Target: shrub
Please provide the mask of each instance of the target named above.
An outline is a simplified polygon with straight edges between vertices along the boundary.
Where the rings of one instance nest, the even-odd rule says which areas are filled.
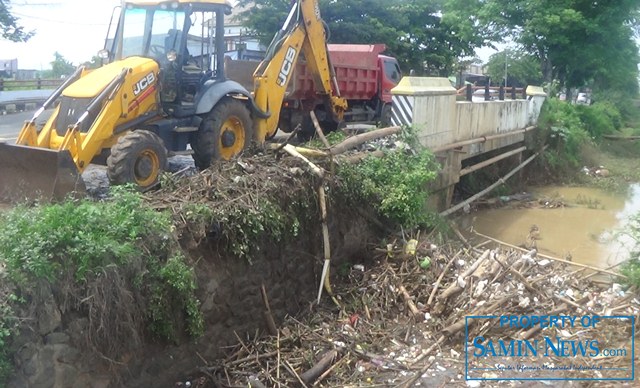
[[[542,108],[538,121],[538,125],[542,133],[542,139],[549,145],[549,149],[545,153],[545,160],[552,170],[561,170],[567,168],[574,168],[579,166],[579,152],[582,144],[589,138],[575,106],[555,98],[551,98],[546,100]]]
[[[612,133],[622,127],[622,115],[615,106],[608,102],[597,102],[591,106],[583,105],[579,105],[575,106],[576,110],[585,130],[594,138],[598,139],[602,137],[602,135]]]
[[[417,152],[407,149],[396,149],[385,152],[383,157],[369,156],[359,163],[354,165],[342,164],[338,171],[344,193],[356,202],[371,203],[379,214],[400,225],[409,228],[420,226],[427,226],[431,223],[432,217],[426,209],[428,194],[427,184],[436,177],[438,169],[430,152],[426,150],[421,150]]]
[[[195,295],[195,275],[179,252],[179,248],[172,235],[173,227],[169,216],[144,205],[141,195],[128,188],[114,187],[112,199],[100,203],[89,200],[74,201],[30,207],[20,206],[0,215],[0,262],[6,266],[7,279],[26,295],[33,293],[32,285],[43,279],[55,285],[53,289],[67,290],[58,296],[58,303],[88,312],[90,325],[99,331],[90,336],[93,341],[100,341],[111,351],[117,351],[117,346],[112,347],[110,343],[134,341],[125,334],[138,335],[137,330],[145,324],[157,335],[168,338],[175,337],[176,322],[167,315],[158,316],[157,311],[182,311],[178,318],[183,317],[187,323],[187,331],[195,335],[202,333],[202,319],[198,310],[199,303]],[[109,333],[99,328],[107,320],[115,332]],[[156,330],[159,318],[166,323],[161,331]],[[80,296],[92,293],[92,298],[85,300]]]

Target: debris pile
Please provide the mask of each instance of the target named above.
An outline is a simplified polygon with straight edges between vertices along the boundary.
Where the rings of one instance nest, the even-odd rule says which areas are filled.
[[[512,316],[535,315],[590,316],[622,315],[638,317],[640,306],[635,290],[625,290],[617,284],[602,286],[593,279],[595,273],[539,255],[535,250],[527,251],[502,246],[486,239],[472,247],[468,241],[464,249],[454,243],[436,247],[428,236],[378,249],[379,256],[364,264],[353,264],[334,280],[334,303],[326,297],[320,305],[313,305],[306,316],[287,318],[274,336],[264,337],[258,333],[249,338],[238,338],[238,345],[229,350],[227,358],[214,361],[205,360],[205,365],[187,374],[189,382],[207,382],[223,387],[319,386],[334,387],[378,386],[383,387],[436,386],[480,386],[473,381],[465,381],[465,329],[468,337],[505,335],[495,320],[468,323],[467,316]],[[529,339],[541,334],[558,339],[599,339],[607,343],[630,344],[632,333],[608,321],[596,330],[577,327],[524,328],[509,333],[512,338]],[[546,361],[555,366],[576,362],[576,358],[556,357],[552,354]],[[589,360],[596,366],[611,366],[620,360],[604,357]],[[572,371],[562,377],[594,376],[594,371]],[[486,372],[478,377],[493,378],[496,372]],[[535,377],[537,372],[530,372],[527,376]]]
[[[194,246],[207,237],[222,231],[218,229],[224,223],[230,225],[229,219],[237,215],[238,221],[251,221],[251,217],[260,218],[260,212],[266,207],[279,207],[283,215],[294,207],[296,198],[314,198],[316,183],[313,176],[305,173],[302,162],[294,158],[283,158],[278,160],[272,155],[258,155],[239,159],[229,163],[219,163],[205,170],[187,177],[177,177],[173,175],[166,175],[161,182],[161,189],[145,194],[153,208],[171,211],[178,234],[182,240],[188,239],[187,247]],[[303,206],[313,206],[314,200],[309,200]],[[230,234],[225,237],[233,238],[231,229],[226,229]]]

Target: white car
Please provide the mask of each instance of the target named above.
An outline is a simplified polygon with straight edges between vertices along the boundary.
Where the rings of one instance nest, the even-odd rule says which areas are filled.
[[[473,93],[472,97],[472,101],[475,102],[481,102],[485,101],[485,90],[483,89],[478,89]],[[490,89],[490,100],[497,100],[498,98],[498,91],[493,89]]]
[[[587,105],[590,103],[590,99],[587,93],[578,93],[578,95],[576,99],[576,104],[583,104]]]

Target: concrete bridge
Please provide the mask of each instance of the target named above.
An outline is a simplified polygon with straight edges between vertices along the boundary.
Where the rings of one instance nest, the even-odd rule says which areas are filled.
[[[422,145],[433,151],[442,168],[436,181],[432,186],[431,207],[439,210],[450,209],[454,188],[462,176],[512,156],[522,164],[522,153],[528,149],[524,144],[525,132],[535,129],[541,108],[546,96],[541,87],[529,86],[526,91],[526,99],[482,101],[483,102],[457,101],[457,92],[446,78],[404,77],[393,91],[393,108],[392,121],[394,125],[411,125],[417,132],[419,140]],[[493,151],[496,156],[476,164],[462,168],[463,161]]]

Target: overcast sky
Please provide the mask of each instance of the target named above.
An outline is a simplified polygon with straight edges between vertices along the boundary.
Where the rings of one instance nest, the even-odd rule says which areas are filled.
[[[0,40],[0,59],[10,59],[17,58],[19,69],[34,69],[38,70],[50,68],[50,63],[54,57],[54,52],[58,51],[66,59],[76,65],[89,60],[103,47],[113,7],[120,5],[120,0],[11,0],[11,12],[20,19],[20,24],[24,26],[26,31],[33,31],[37,33],[26,43],[13,43]],[[478,51],[480,58],[485,61],[495,51],[491,49],[483,49]]]
[[[20,19],[19,23],[27,30],[37,32],[27,43],[12,43],[0,39],[0,59],[10,59],[17,58],[19,69],[45,69],[50,67],[49,63],[53,60],[56,50],[75,65],[89,60],[103,47],[109,21],[113,8],[120,4],[120,0],[11,0],[11,11],[13,15]]]

